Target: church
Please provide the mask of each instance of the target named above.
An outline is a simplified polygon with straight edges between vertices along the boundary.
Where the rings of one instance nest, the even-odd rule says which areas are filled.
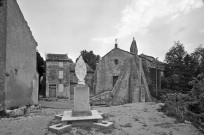
[[[149,84],[154,82],[156,80],[156,88],[160,88],[161,84],[161,75],[164,70],[164,65],[163,67],[160,61],[156,64],[161,66],[154,66],[156,61],[153,57],[142,54],[138,56],[138,51],[136,41],[134,37],[130,47],[130,52],[123,50],[119,48],[117,42],[115,43],[115,47],[109,52],[104,56],[102,58],[99,62],[96,69],[95,74],[94,84],[95,96],[91,98],[92,104],[97,103],[113,105],[117,105],[121,104],[139,102],[147,102],[152,101],[152,97],[149,88]],[[156,69],[157,73],[156,78],[158,79],[152,79],[151,72],[149,76],[147,71],[152,71],[151,68]],[[145,65],[148,65],[147,69],[145,69]]]

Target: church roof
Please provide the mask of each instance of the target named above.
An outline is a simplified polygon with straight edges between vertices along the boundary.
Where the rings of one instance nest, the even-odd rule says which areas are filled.
[[[48,53],[46,56],[46,61],[71,61],[69,62],[73,61],[69,58],[68,58],[67,54],[54,54]]]
[[[113,48],[112,50],[107,53],[107,54],[102,57],[102,59],[108,55],[108,54],[117,49],[126,53],[133,55],[133,54],[129,52],[119,48]]]

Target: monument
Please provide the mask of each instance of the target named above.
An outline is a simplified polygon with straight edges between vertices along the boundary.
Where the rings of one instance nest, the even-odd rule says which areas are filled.
[[[77,121],[82,122],[89,120],[89,121],[92,120],[95,122],[98,120],[102,120],[103,119],[99,112],[98,111],[90,109],[89,96],[89,87],[85,84],[85,80],[84,79],[87,73],[86,63],[84,61],[82,57],[83,56],[80,56],[76,63],[75,69],[75,73],[78,79],[78,84],[74,89],[74,106],[72,111],[65,111],[63,116],[62,119],[63,122],[67,122],[71,121],[76,123]]]
[[[87,73],[86,64],[83,59],[82,56],[80,56],[76,64],[75,71],[75,73],[78,79],[78,84],[74,89],[74,106],[72,110],[68,111],[64,111],[64,113],[59,115],[56,115],[55,118],[60,120],[61,123],[54,125],[49,127],[49,130],[57,133],[62,132],[69,130],[72,126],[82,126],[86,125],[91,126],[93,125],[97,127],[105,127],[105,128],[113,126],[113,123],[111,122],[106,121],[102,121],[103,117],[102,116],[101,117],[102,113],[100,113],[96,110],[91,110],[90,104],[89,101],[90,100],[89,95],[89,88],[85,83],[84,79]]]

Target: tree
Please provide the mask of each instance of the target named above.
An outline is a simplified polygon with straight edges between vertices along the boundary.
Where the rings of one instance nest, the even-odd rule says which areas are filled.
[[[188,54],[184,57],[184,67],[183,72],[184,70],[182,77],[183,77],[182,80],[181,84],[183,89],[183,91],[189,91],[190,89],[189,81],[190,81],[192,80],[196,70],[196,62],[194,61],[192,56]]]
[[[38,51],[36,52],[37,58],[37,72],[39,73],[39,77],[40,79],[41,75],[42,77],[45,72],[45,63],[44,59],[43,59]]]
[[[169,83],[172,87],[172,88],[180,91],[185,93],[190,90],[188,83],[192,78],[195,71],[195,62],[193,61],[193,57],[192,57],[186,52],[184,47],[183,44],[178,41],[176,42],[174,42],[174,46],[166,53],[165,60],[167,64],[166,70],[168,79],[169,78],[171,78]]]
[[[84,50],[80,52],[82,53],[81,54],[85,62],[86,63],[87,63],[92,70],[95,70],[96,68],[96,66],[100,59],[100,56],[98,55],[96,55],[92,52],[94,51],[88,51]],[[76,59],[76,63],[77,61],[79,57]]]
[[[180,75],[182,74],[182,70],[184,67],[184,58],[187,53],[184,48],[183,44],[181,43],[179,42],[181,41],[176,41],[178,42],[174,42],[174,46],[171,48],[170,49],[166,54],[165,57],[165,61],[168,65],[166,69],[167,71],[167,75],[170,76],[174,74]]]
[[[194,77],[195,77],[199,74],[204,73],[204,49],[201,44],[200,46],[195,49],[195,51],[191,54],[191,58],[192,57],[195,64],[196,72],[195,70]]]
[[[45,95],[45,88],[46,90],[45,85],[45,79],[44,77],[41,83],[41,78],[42,76],[45,77],[44,74],[45,76],[45,62],[43,58],[41,56],[39,52],[36,52],[37,58],[37,71],[39,75],[39,94],[46,96]]]

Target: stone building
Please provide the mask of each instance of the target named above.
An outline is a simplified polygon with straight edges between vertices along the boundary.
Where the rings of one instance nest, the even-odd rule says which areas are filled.
[[[92,103],[107,104],[107,102],[109,102],[108,104],[115,105],[127,103],[152,101],[152,98],[149,90],[148,83],[144,70],[145,70],[143,66],[145,63],[149,62],[150,65],[152,65],[151,61],[147,60],[149,59],[145,57],[144,58],[138,55],[138,51],[136,42],[133,38],[133,40],[130,47],[130,52],[123,50],[119,48],[117,43],[115,44],[115,48],[113,49],[104,56],[102,58],[98,64],[95,73],[94,88],[96,96],[95,96],[91,99]]]
[[[99,62],[96,69],[95,86],[95,92],[97,96],[93,97],[92,100],[93,102],[98,100],[103,101],[108,101],[111,105],[115,105],[128,103],[135,102],[140,102],[151,101],[151,97],[146,79],[143,69],[142,64],[142,60],[138,55],[138,51],[136,42],[133,38],[133,40],[130,47],[130,52],[123,50],[119,48],[117,43],[115,44],[115,48],[113,49],[104,56],[102,58]],[[100,100],[103,99],[105,100]]]
[[[36,49],[37,43],[34,38],[26,21],[24,18],[22,13],[16,1],[17,0],[0,0],[0,110],[4,110],[13,107],[19,107],[24,105],[33,104],[37,104],[38,100],[38,75],[36,69]]]
[[[56,97],[67,98],[72,100],[73,98],[74,91],[74,87],[78,84],[78,80],[75,74],[75,66],[76,64],[72,62],[72,60],[68,58],[67,54],[47,54],[46,57],[46,97]],[[86,83],[90,88],[90,90],[92,86],[93,74],[94,73],[92,69],[87,65],[87,74],[85,78]]]
[[[46,97],[59,97],[70,98],[70,82],[69,75],[70,77],[69,67],[72,62],[71,59],[68,58],[67,54],[47,54],[46,57]]]

